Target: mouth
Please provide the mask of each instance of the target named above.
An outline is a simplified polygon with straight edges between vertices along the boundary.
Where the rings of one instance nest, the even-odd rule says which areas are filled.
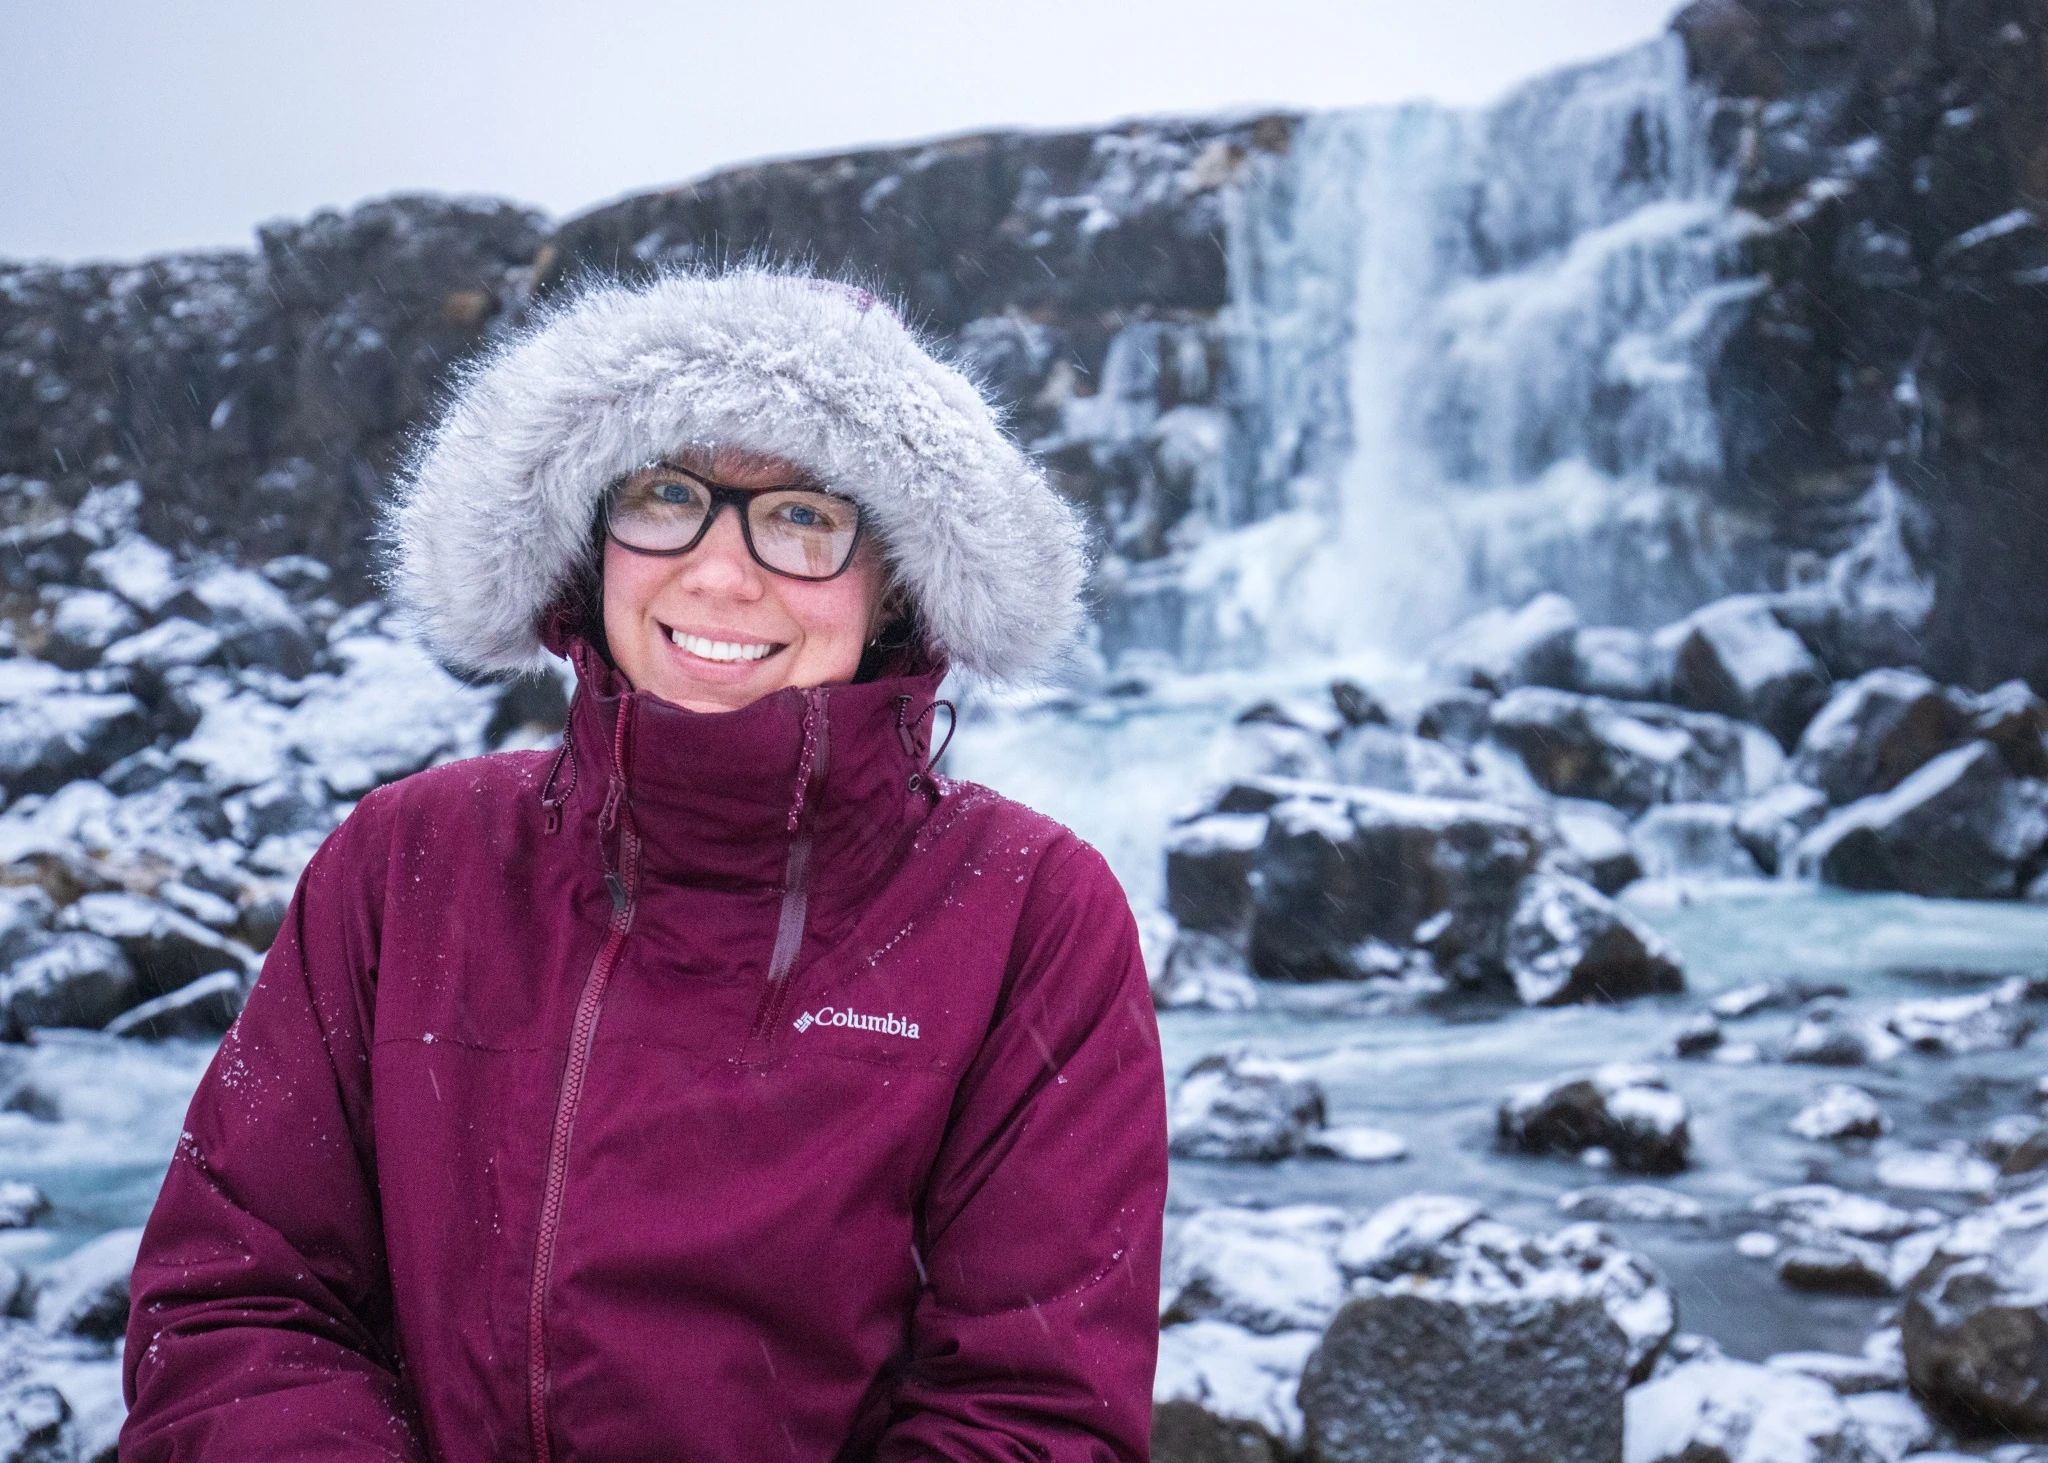
[[[661,629],[679,660],[694,672],[738,679],[788,649],[788,643],[723,638],[700,635],[661,625]]]

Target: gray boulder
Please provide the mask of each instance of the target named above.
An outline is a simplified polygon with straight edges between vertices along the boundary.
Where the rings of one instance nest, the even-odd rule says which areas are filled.
[[[1645,702],[1624,702],[1543,688],[1527,687],[1508,692],[1490,709],[1489,736],[1519,757],[1536,783],[1552,795],[1596,799],[1636,813],[1659,801],[1739,801],[1776,779],[1784,755],[1767,733],[1726,717]]]
[[[1684,1170],[1689,1158],[1689,1111],[1683,1098],[1669,1089],[1657,1068],[1641,1063],[1611,1063],[1587,1073],[1517,1086],[1497,1109],[1496,1134],[1503,1146],[1531,1154],[1579,1154],[1594,1148],[1605,1149],[1618,1169],[1647,1174],[1669,1174]]]
[[[1666,659],[1642,632],[1624,627],[1601,626],[1580,628],[1572,639],[1572,671],[1564,688],[1596,696],[1629,701],[1653,701],[1665,698],[1669,692]]]
[[[1821,1381],[1790,1371],[1717,1356],[1688,1362],[1633,1390],[1626,1397],[1627,1463],[1895,1463],[1872,1443],[1842,1398]]]
[[[1267,784],[1279,798],[1270,808],[1270,826],[1255,859],[1248,950],[1252,970],[1266,980],[1354,979],[1377,968],[1360,960],[1361,947],[1427,945],[1448,976],[1463,981],[1491,980],[1504,975],[1504,928],[1521,882],[1535,868],[1547,843],[1535,824],[1521,813],[1490,804],[1363,789]]]
[[[1305,1366],[1299,1394],[1309,1455],[1327,1463],[1383,1463],[1396,1458],[1438,1463],[1481,1458],[1500,1463],[1621,1462],[1629,1354],[1622,1332],[1594,1296],[1529,1296],[1465,1301],[1432,1295],[1393,1292],[1359,1296],[1343,1304]]]
[[[242,972],[249,962],[249,953],[211,928],[157,900],[130,893],[108,891],[87,894],[61,912],[55,921],[58,929],[82,931],[108,939],[119,946],[140,981],[140,989],[151,996],[174,991],[202,977],[221,971]]]
[[[2048,1181],[2043,1181],[1963,1218],[1946,1234],[1924,1268],[1910,1282],[1900,1323],[1909,1373],[1915,1388],[1939,1409],[1975,1429],[2048,1433]]]
[[[59,934],[12,964],[0,978],[0,1006],[4,1006],[6,1031],[17,1036],[39,1026],[99,1028],[142,998],[141,982],[118,944],[100,935],[74,931]]]

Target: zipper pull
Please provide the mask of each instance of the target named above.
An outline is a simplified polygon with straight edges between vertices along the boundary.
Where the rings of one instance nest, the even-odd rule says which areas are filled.
[[[617,871],[608,869],[605,874],[605,881],[611,897],[615,914],[622,913],[628,901],[628,895],[623,881]]]

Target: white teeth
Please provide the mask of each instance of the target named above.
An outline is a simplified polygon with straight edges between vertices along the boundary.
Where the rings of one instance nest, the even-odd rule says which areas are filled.
[[[745,644],[715,641],[678,631],[671,631],[671,638],[674,643],[696,655],[710,660],[725,661],[758,660],[771,653],[776,647],[772,644]]]

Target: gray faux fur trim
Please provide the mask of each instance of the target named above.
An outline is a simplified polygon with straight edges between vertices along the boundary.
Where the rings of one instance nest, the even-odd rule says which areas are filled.
[[[1079,630],[1088,551],[1081,517],[1006,434],[990,401],[866,291],[753,263],[730,271],[666,269],[649,284],[587,283],[540,307],[522,327],[459,371],[446,412],[414,445],[383,519],[384,588],[410,629],[446,662],[477,672],[532,671],[548,664],[538,622],[588,551],[591,520],[605,487],[619,475],[692,441],[724,442],[789,458],[860,500],[897,575],[915,595],[929,637],[956,667],[992,681],[1026,681],[1047,671]]]

